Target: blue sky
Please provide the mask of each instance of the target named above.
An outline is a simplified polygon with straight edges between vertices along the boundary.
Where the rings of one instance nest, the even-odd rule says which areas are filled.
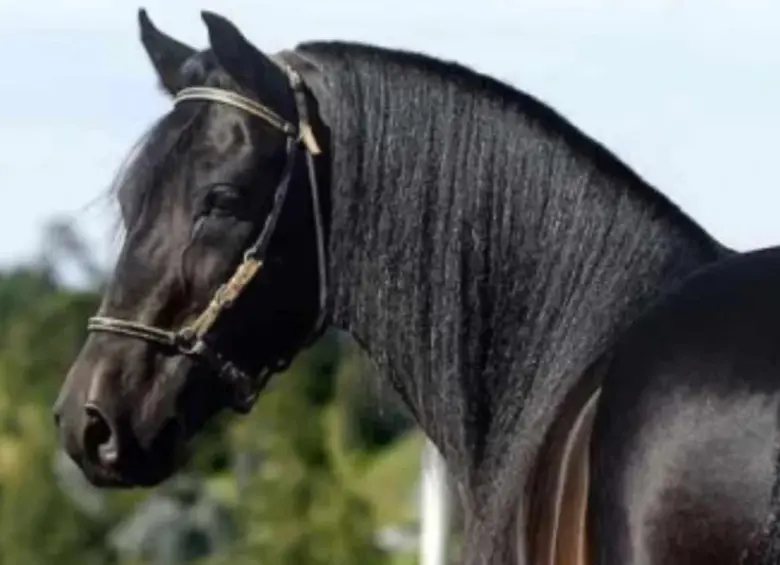
[[[160,28],[198,47],[207,41],[198,11],[206,7],[232,18],[260,48],[272,51],[309,39],[352,39],[419,50],[465,63],[540,97],[621,157],[722,241],[741,250],[780,243],[780,157],[777,137],[780,127],[780,4],[775,0],[447,0],[297,0],[293,3],[254,0],[188,1],[183,0],[149,0],[144,5]],[[126,153],[149,124],[168,108],[137,38],[136,3],[123,0],[0,0],[0,46],[4,67],[0,77],[0,183],[4,204],[0,211],[0,265],[22,260],[38,249],[41,225],[53,215],[75,216],[104,259],[116,250],[109,238],[113,208],[101,195]]]

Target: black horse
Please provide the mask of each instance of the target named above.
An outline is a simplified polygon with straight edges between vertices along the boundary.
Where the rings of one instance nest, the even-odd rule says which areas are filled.
[[[675,291],[665,296],[631,327],[600,364],[605,374],[593,431],[590,515],[593,534],[593,563],[608,565],[678,564],[695,565],[776,565],[780,560],[780,374],[780,247],[727,258],[696,273]]]
[[[363,345],[446,459],[464,507],[464,560],[468,563],[527,563],[557,530],[547,517],[549,477],[563,469],[559,447],[572,428],[568,423],[598,384],[598,374],[587,370],[650,301],[698,267],[731,254],[609,152],[536,99],[465,68],[421,55],[350,43],[308,43],[270,57],[260,52],[225,18],[203,12],[211,48],[200,53],[159,32],[140,11],[141,38],[165,92],[175,99],[174,107],[150,131],[117,181],[126,239],[98,316],[90,321],[91,334],[66,379],[54,410],[66,450],[96,485],[156,485],[176,470],[185,441],[222,408],[247,411],[267,379],[331,324],[347,330]]]

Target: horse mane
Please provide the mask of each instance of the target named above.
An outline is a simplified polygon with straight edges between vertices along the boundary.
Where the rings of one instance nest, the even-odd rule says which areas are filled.
[[[476,522],[465,525],[472,552],[468,562],[513,562],[517,513],[537,453],[562,402],[615,337],[653,297],[697,267],[730,252],[605,148],[542,102],[503,83],[458,65],[419,54],[336,40],[300,44],[291,55],[317,71],[307,75],[333,142],[330,235],[334,321],[357,338],[385,376],[390,378],[418,422],[442,452]]]
[[[651,185],[607,147],[587,134],[556,110],[534,96],[492,76],[487,75],[454,61],[449,61],[422,53],[403,49],[396,49],[358,42],[344,41],[312,41],[299,44],[297,50],[350,61],[351,65],[360,64],[361,72],[365,73],[369,67],[388,67],[413,69],[441,85],[454,84],[468,92],[476,99],[488,97],[497,100],[507,109],[513,109],[526,120],[548,134],[561,139],[571,151],[585,158],[606,174],[637,190],[637,197],[646,199],[650,205],[656,207],[693,237],[702,237],[707,241],[711,237],[666,195]]]

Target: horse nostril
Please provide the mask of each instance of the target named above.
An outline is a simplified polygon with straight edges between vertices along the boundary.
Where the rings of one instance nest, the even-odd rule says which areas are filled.
[[[85,408],[87,419],[83,438],[85,455],[93,464],[97,464],[107,467],[115,466],[119,458],[119,443],[115,429],[104,415],[96,406],[89,404]]]

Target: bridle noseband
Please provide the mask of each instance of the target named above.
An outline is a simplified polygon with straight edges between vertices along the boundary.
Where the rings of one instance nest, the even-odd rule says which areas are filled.
[[[319,314],[306,344],[316,338],[323,329],[327,308],[327,287],[324,231],[314,159],[320,152],[308,118],[307,101],[300,75],[287,65],[280,64],[288,79],[295,97],[299,123],[297,127],[257,101],[229,90],[209,87],[192,87],[181,90],[174,99],[174,104],[192,100],[217,102],[241,109],[263,120],[283,133],[287,138],[285,167],[280,181],[275,190],[272,208],[257,239],[244,253],[243,259],[230,279],[216,291],[207,307],[193,322],[178,330],[168,330],[138,322],[103,316],[89,318],[87,329],[91,332],[105,332],[158,343],[186,356],[206,361],[234,390],[234,409],[246,413],[252,406],[258,394],[273,373],[283,370],[292,360],[288,358],[280,359],[254,377],[226,359],[208,344],[207,335],[224,311],[231,306],[261,269],[268,245],[283,207],[295,166],[296,157],[304,146],[314,215],[319,281]]]

